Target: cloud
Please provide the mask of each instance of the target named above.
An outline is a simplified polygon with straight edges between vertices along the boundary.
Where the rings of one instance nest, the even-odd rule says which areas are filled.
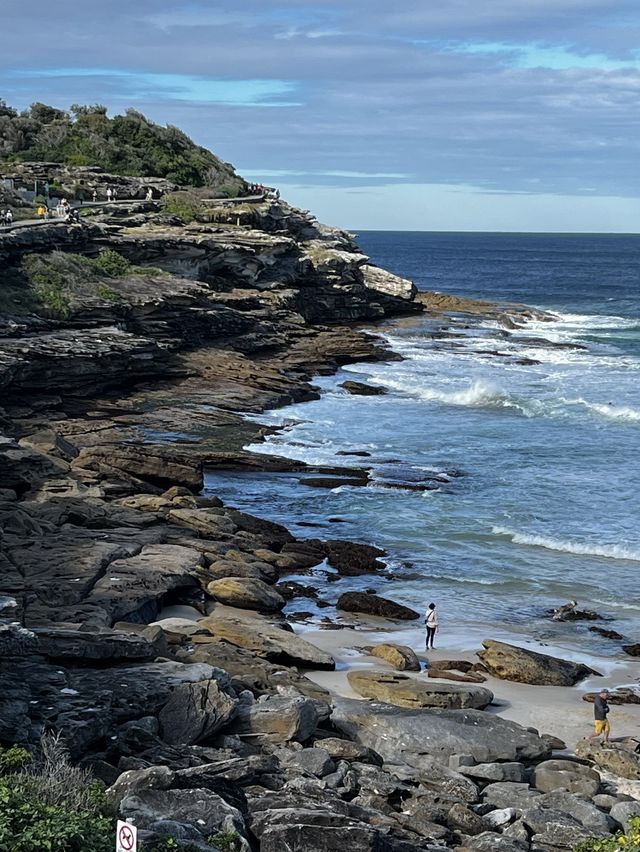
[[[639,9],[636,0],[409,0],[391,4],[386,0],[258,0],[179,3],[175,0],[110,0],[109,5],[59,0],[52,6],[44,0],[3,0],[3,50],[0,59],[1,96],[21,108],[38,99],[63,107],[75,102],[100,102],[117,112],[132,104],[154,120],[174,124],[230,162],[252,164],[246,173],[252,178],[308,188],[307,207],[335,188],[335,218],[340,218],[345,197],[359,202],[363,219],[371,217],[371,203],[398,203],[403,192],[412,197],[410,187],[456,186],[460,223],[468,221],[467,197],[510,208],[517,198],[621,199],[639,197],[637,109],[640,98]],[[425,217],[413,204],[416,228]],[[63,62],[51,44],[64,44]],[[531,201],[526,204],[533,223],[538,221]],[[566,212],[567,228],[573,228],[575,216]],[[380,214],[394,219],[392,206]],[[484,196],[467,187],[485,188]]]

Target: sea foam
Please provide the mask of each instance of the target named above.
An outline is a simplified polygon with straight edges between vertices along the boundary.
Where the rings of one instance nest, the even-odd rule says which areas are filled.
[[[636,549],[619,545],[609,545],[575,542],[538,535],[522,533],[500,527],[493,527],[492,532],[496,535],[508,537],[515,543],[579,555],[636,561],[640,561],[640,549]]]

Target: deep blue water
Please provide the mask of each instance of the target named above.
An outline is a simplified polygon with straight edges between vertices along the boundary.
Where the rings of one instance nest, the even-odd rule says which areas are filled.
[[[554,322],[531,322],[523,329],[509,331],[493,321],[420,319],[389,324],[379,330],[404,361],[355,365],[316,382],[325,392],[319,401],[292,406],[269,415],[271,422],[290,424],[260,449],[314,462],[364,465],[373,470],[373,484],[366,488],[312,489],[299,484],[297,477],[257,475],[209,477],[209,488],[242,508],[285,522],[301,535],[352,538],[379,544],[388,549],[393,580],[364,579],[361,584],[422,609],[433,598],[440,606],[443,644],[470,648],[486,635],[534,636],[589,656],[618,655],[620,645],[596,636],[584,625],[556,625],[543,616],[545,609],[573,598],[613,619],[611,626],[638,642],[637,618],[640,611],[640,396],[637,389],[640,366],[640,237],[619,235],[477,234],[362,232],[358,242],[374,262],[415,281],[418,287],[472,297],[521,302],[554,312]],[[383,397],[349,397],[338,384],[353,376],[388,390]],[[389,478],[422,482],[436,474],[438,489],[420,492],[385,488]],[[355,581],[347,580],[326,584],[321,570],[314,580],[330,602]],[[371,458],[335,457],[338,450],[369,451]]]

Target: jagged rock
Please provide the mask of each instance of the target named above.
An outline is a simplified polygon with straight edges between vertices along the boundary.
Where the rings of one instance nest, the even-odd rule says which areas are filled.
[[[204,837],[225,830],[234,830],[240,834],[244,834],[244,821],[240,812],[215,793],[205,789],[175,790],[145,789],[125,797],[120,801],[119,812],[121,817],[132,819],[138,828],[147,828],[159,820],[169,819],[198,826]]]
[[[575,751],[577,757],[593,761],[600,768],[606,770],[620,777],[635,780],[640,780],[640,754],[632,747],[627,747],[623,744],[615,742],[609,742],[606,747],[594,740],[581,740],[576,744]],[[640,746],[640,741],[636,741],[636,747]]]
[[[499,808],[484,815],[485,821],[494,829],[502,829],[513,821],[517,817],[517,812],[515,808]]]
[[[425,757],[431,756],[446,761],[452,754],[469,754],[479,762],[507,761],[537,759],[549,756],[548,746],[536,735],[516,723],[476,710],[412,710],[390,705],[335,697],[332,721],[336,728],[352,739],[375,750],[386,760],[396,762],[400,759],[409,765],[419,767]]]
[[[452,806],[447,815],[447,823],[451,829],[466,835],[479,835],[490,829],[487,822],[480,816],[475,813],[466,806],[460,803],[457,803]]]
[[[421,671],[421,666],[420,661],[414,651],[407,646],[383,643],[372,647],[369,651],[371,655],[384,660],[398,670],[405,671]]]
[[[234,644],[270,661],[287,665],[299,665],[305,668],[334,669],[336,664],[331,656],[295,634],[268,623],[265,619],[251,620],[215,615],[199,620],[199,624],[206,628],[212,636]]]
[[[284,608],[286,602],[280,594],[261,580],[243,577],[229,577],[227,578],[213,581],[207,584],[207,592],[217,600],[229,606],[266,612],[275,612]]]
[[[410,280],[404,279],[385,270],[370,264],[364,264],[361,268],[364,281],[365,287],[374,291],[400,299],[407,300],[413,300],[417,292],[416,288]]]
[[[493,693],[481,687],[466,687],[447,684],[434,684],[400,674],[385,672],[374,672],[367,670],[350,670],[347,675],[349,683],[354,690],[364,697],[371,698],[399,706],[412,708],[429,707],[450,709],[485,708],[493,699]]]
[[[155,487],[163,489],[171,485],[180,484],[198,493],[203,487],[202,470],[187,457],[165,447],[139,447],[111,446],[109,447],[89,447],[81,449],[73,463],[74,467],[112,475],[119,472],[132,476]]]
[[[367,747],[350,740],[339,739],[334,737],[326,737],[314,743],[314,746],[324,749],[333,760],[356,761],[362,763],[369,763],[378,766],[382,766],[383,762],[381,756]]]
[[[296,669],[271,662],[249,651],[224,641],[214,641],[211,636],[211,641],[203,642],[191,647],[179,650],[174,653],[175,658],[183,662],[203,662],[222,669],[231,676],[233,686],[238,693],[248,688],[255,696],[277,693],[280,687],[292,687],[302,694],[312,699],[318,704],[327,705],[326,713],[331,702],[329,691],[299,673]]]
[[[496,834],[492,832],[486,832],[471,839],[463,846],[458,848],[458,852],[526,852],[529,846],[516,841]]]
[[[553,811],[568,815],[586,829],[595,835],[604,836],[612,830],[614,824],[609,817],[601,811],[591,802],[579,795],[563,791],[556,791],[546,794],[536,801],[534,808],[537,815],[543,816],[545,812]],[[550,829],[535,826],[532,821],[530,808],[523,815],[524,822],[537,832],[546,831]]]
[[[385,569],[385,564],[379,559],[385,555],[384,550],[370,545],[342,540],[327,540],[323,546],[324,554],[332,566],[343,576],[359,576],[359,575],[379,572]]]
[[[141,790],[152,789],[160,789],[165,790],[170,788],[176,774],[165,766],[154,766],[144,769],[127,771],[119,775],[117,779],[108,789],[106,794],[110,802],[117,807],[123,798],[136,793]]]
[[[320,778],[325,777],[336,770],[336,766],[328,752],[316,743],[314,748],[307,748],[297,751],[282,751],[279,753],[280,763],[289,769],[294,769],[305,774],[310,774]]]
[[[340,386],[350,394],[364,396],[377,396],[386,394],[388,392],[385,388],[356,381],[348,380],[341,383]]]
[[[630,820],[635,817],[640,817],[640,802],[636,801],[622,801],[613,805],[610,810],[610,815],[616,822],[620,824],[625,832],[629,831]]]
[[[539,791],[530,788],[527,783],[497,782],[487,786],[483,791],[483,800],[487,803],[501,809],[510,807],[514,807],[520,811],[535,804],[542,795]]]
[[[522,783],[526,781],[527,771],[521,762],[501,762],[499,763],[483,763],[470,766],[464,766],[460,767],[459,771],[466,776],[477,781],[484,781],[493,783],[500,782],[509,782]]]
[[[209,738],[232,718],[238,704],[237,698],[221,690],[215,679],[207,682],[183,684],[174,689],[168,701],[160,712],[159,717],[164,741],[171,745],[190,744],[200,742]]]
[[[301,696],[278,695],[265,697],[253,703],[244,703],[239,705],[234,719],[228,727],[228,731],[241,735],[253,735],[266,736],[274,741],[283,743],[291,741],[304,742],[311,736],[318,723],[318,716],[314,703],[310,700]]]
[[[419,613],[405,606],[374,594],[363,592],[347,592],[340,596],[337,603],[337,608],[342,611],[361,613],[397,620],[414,620],[420,617]]]
[[[498,678],[522,683],[546,685],[571,686],[590,675],[598,673],[584,665],[538,653],[528,649],[493,640],[485,640],[483,644],[485,649],[477,654],[483,664],[492,675]]]
[[[597,793],[600,786],[600,775],[589,767],[571,760],[550,760],[538,764],[534,769],[532,781],[534,787],[543,792],[549,792],[563,789],[573,793],[578,793],[591,798]]]
[[[160,643],[154,644],[139,636],[138,637],[106,630],[94,633],[80,630],[69,630],[53,628],[36,628],[34,632],[37,639],[39,653],[49,658],[57,660],[81,660],[104,661],[114,663],[125,660],[150,661],[162,651]]]
[[[629,655],[636,657],[640,656],[640,642],[638,643],[627,644],[622,646],[624,652]]]

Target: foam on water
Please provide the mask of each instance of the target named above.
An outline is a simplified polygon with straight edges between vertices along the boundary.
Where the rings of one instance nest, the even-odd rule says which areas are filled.
[[[496,526],[491,529],[495,535],[509,537],[513,543],[578,555],[591,556],[614,559],[640,561],[640,548],[636,548],[618,545],[593,544],[564,540],[541,535],[523,533]]]

